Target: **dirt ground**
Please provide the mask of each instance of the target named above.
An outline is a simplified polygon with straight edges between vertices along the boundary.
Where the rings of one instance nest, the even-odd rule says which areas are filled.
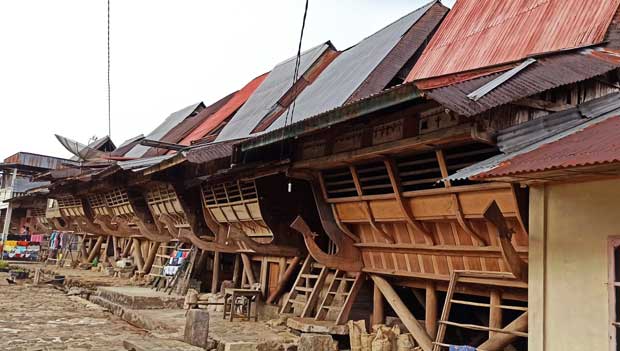
[[[42,350],[124,350],[123,342],[126,338],[145,336],[146,332],[136,328],[110,314],[100,307],[78,297],[72,297],[48,285],[35,286],[25,285],[6,285],[6,274],[0,274],[0,350],[9,351],[26,350],[31,351]]]

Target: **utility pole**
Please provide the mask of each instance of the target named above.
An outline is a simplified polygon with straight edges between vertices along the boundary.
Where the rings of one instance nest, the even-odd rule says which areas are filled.
[[[4,251],[5,244],[7,240],[8,232],[9,232],[12,213],[12,203],[9,203],[6,212],[3,229],[2,234],[2,250]],[[17,175],[17,168],[14,168],[10,185],[10,190],[8,198],[12,198],[13,196],[15,183]],[[0,252],[0,260],[3,260],[3,252]]]

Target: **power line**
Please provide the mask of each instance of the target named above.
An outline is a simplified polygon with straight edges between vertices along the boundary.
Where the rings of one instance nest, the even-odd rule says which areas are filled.
[[[305,5],[303,18],[298,47],[292,84],[293,90],[298,80],[300,66],[301,56],[301,51],[304,33],[307,15],[308,9],[309,0],[306,0]],[[296,98],[295,98],[292,103],[291,107],[287,111],[284,123],[284,127],[293,122],[294,110],[295,110]],[[284,155],[284,141],[281,145],[280,155],[280,159],[282,159]],[[282,136],[284,136],[284,128],[282,128]]]
[[[107,86],[108,118],[108,136],[111,140],[111,91],[110,70],[110,65],[111,67],[110,60],[110,0],[107,0]]]

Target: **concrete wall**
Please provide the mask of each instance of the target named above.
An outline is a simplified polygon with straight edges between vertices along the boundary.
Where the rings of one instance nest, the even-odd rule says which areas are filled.
[[[530,194],[529,299],[529,351],[608,350],[610,328],[608,282],[608,241],[610,237],[620,236],[620,179],[571,184],[560,184],[532,187]]]

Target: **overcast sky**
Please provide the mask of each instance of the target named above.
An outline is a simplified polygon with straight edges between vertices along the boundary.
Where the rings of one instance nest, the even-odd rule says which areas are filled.
[[[128,138],[149,132],[171,113],[195,102],[204,101],[207,105],[240,88],[251,79],[271,69],[274,65],[296,53],[304,5],[304,0],[237,0],[217,1],[195,0],[111,0],[112,120],[112,138],[117,145]],[[102,137],[108,134],[107,105],[106,0],[2,0],[0,6],[0,160],[20,150],[62,157],[70,156],[54,138],[55,133],[86,143],[93,136]],[[345,49],[397,19],[425,4],[428,0],[310,0],[303,48],[308,48],[330,39],[338,49]],[[455,0],[446,0],[444,4],[451,6]]]

